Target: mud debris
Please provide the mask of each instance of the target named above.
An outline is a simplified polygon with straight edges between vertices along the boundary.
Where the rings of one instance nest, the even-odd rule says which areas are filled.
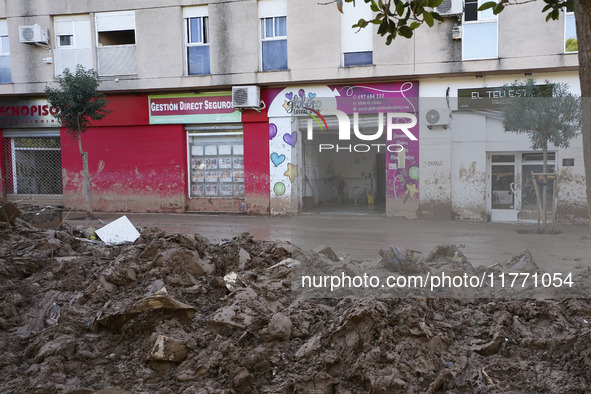
[[[306,252],[286,242],[257,241],[246,233],[216,245],[199,235],[169,234],[155,228],[144,229],[133,244],[114,246],[83,241],[81,231],[65,226],[53,231],[34,228],[17,218],[14,225],[0,223],[0,389],[7,393],[215,393],[261,393],[526,392],[586,392],[591,385],[591,324],[591,305],[587,299],[528,300],[463,298],[299,298],[292,295],[291,274],[303,271],[312,259],[328,273],[341,268],[360,273],[360,263],[338,255],[329,249]],[[414,270],[468,269],[478,272],[455,246],[441,246],[427,257],[393,269]],[[498,270],[529,262],[526,253]]]

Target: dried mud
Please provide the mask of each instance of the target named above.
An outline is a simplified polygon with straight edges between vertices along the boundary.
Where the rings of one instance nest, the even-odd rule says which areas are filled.
[[[286,242],[257,241],[245,234],[217,245],[200,236],[167,234],[157,229],[145,229],[134,245],[112,246],[84,241],[74,229],[38,230],[19,221],[15,227],[0,222],[0,387],[0,393],[92,393],[96,392],[171,393],[249,393],[542,392],[588,392],[591,382],[591,311],[588,299],[545,300],[455,299],[296,298],[291,295],[290,264],[280,264],[300,250]],[[430,254],[431,261],[450,252],[442,248]],[[449,248],[463,265],[466,257]]]

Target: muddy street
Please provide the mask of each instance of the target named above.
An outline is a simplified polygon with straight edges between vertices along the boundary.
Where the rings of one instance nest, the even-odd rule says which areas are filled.
[[[0,362],[0,391],[10,393],[87,393],[102,392],[159,393],[261,393],[524,392],[586,392],[591,382],[591,305],[586,298],[534,299],[489,298],[394,298],[358,297],[353,293],[330,297],[294,297],[293,273],[312,262],[330,271],[369,264],[354,257],[343,258],[355,245],[339,249],[348,239],[332,234],[336,243],[319,252],[282,238],[281,231],[272,230],[274,242],[239,233],[232,237],[167,232],[155,227],[140,226],[141,235],[135,242],[114,246],[88,238],[80,228],[68,225],[57,230],[37,229],[18,219],[15,226],[0,222],[0,347],[4,356]],[[386,265],[388,253],[383,253],[380,272],[427,270],[433,274],[456,263],[468,270],[480,265],[470,261],[469,244],[464,248],[438,248],[423,244],[424,257],[419,265]],[[507,262],[508,249],[499,252],[497,260]],[[311,234],[328,233],[320,225]],[[420,248],[408,238],[409,248]],[[263,228],[267,218],[262,218],[257,225]]]

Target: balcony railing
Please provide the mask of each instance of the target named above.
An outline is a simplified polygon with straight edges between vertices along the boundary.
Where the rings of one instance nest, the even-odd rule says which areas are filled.
[[[98,72],[100,76],[134,75],[137,74],[137,64],[136,45],[114,45],[112,46],[107,46],[99,47],[97,52],[98,58]]]
[[[63,70],[67,68],[71,71],[74,72],[78,64],[80,64],[86,68],[94,68],[93,63],[92,49],[88,48],[82,49],[58,49],[54,50],[54,69],[56,77],[63,73]]]

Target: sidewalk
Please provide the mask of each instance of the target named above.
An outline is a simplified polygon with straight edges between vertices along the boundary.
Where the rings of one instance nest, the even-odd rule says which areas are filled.
[[[65,221],[74,226],[90,226],[99,227],[125,214],[137,226],[155,226],[167,231],[187,234],[200,233],[212,242],[219,242],[247,231],[260,240],[287,240],[305,249],[313,249],[320,245],[330,246],[339,256],[348,255],[358,260],[375,261],[380,260],[379,251],[393,245],[413,249],[428,254],[436,245],[447,244],[464,245],[462,251],[473,265],[491,265],[505,262],[525,249],[529,249],[540,268],[548,270],[557,265],[566,270],[591,266],[591,234],[586,225],[557,225],[558,234],[535,234],[536,224],[406,220],[397,218],[389,218],[379,215],[319,215],[305,214],[288,217],[282,216],[259,216],[216,214],[179,214],[141,213],[137,214],[97,213],[95,221],[86,221],[82,212],[71,212]]]

